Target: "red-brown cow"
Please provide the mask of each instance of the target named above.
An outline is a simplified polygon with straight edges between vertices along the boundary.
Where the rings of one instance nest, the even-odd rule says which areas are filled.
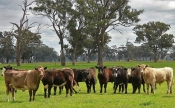
[[[106,93],[106,90],[108,82],[114,82],[113,71],[111,67],[111,69],[106,67],[107,66],[95,66],[98,70],[98,77],[100,85],[100,93],[102,93],[102,89],[104,84],[104,93]]]
[[[9,97],[8,97],[10,89],[11,89],[12,93],[12,97],[14,101],[15,99],[15,94],[14,96],[15,90],[15,89],[26,90],[30,91],[29,92],[29,101],[33,101],[35,100],[35,96],[37,89],[38,91],[40,81],[42,78],[44,74],[44,70],[47,68],[39,67],[37,68],[33,69],[35,70],[24,71],[8,70],[7,69],[4,73],[4,79],[6,87],[6,96],[7,94],[6,100],[9,101]]]

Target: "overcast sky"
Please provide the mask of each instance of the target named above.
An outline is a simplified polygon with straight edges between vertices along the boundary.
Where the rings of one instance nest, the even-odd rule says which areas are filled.
[[[166,32],[175,36],[175,0],[130,0],[129,5],[134,9],[139,9],[137,10],[144,9],[144,12],[138,17],[142,20],[137,24],[142,24],[147,23],[150,21],[158,21],[163,22],[167,24],[170,24],[171,28]],[[12,22],[19,24],[19,21],[22,16],[22,11],[20,6],[18,5],[22,5],[22,1],[24,0],[0,0],[0,31],[10,31],[12,28],[12,24],[9,23]],[[108,44],[109,46],[116,45],[118,47],[122,45],[125,45],[128,38],[128,41],[134,43],[136,36],[133,32],[132,29],[134,26],[130,27],[119,27],[120,31],[121,29],[123,33],[121,34],[116,31],[113,31],[109,32],[109,35],[112,36],[112,41]],[[45,27],[43,27],[40,32],[41,32],[42,39],[43,43],[53,48],[59,53],[60,53],[60,45],[58,44],[59,40],[59,39],[53,31]],[[37,17],[31,14],[30,11],[28,11],[29,15],[28,14],[29,23],[36,22],[38,22],[44,24],[48,24],[49,22],[47,19],[39,17]],[[28,0],[28,2],[32,1],[33,0]],[[34,31],[35,29],[36,28],[31,29]]]

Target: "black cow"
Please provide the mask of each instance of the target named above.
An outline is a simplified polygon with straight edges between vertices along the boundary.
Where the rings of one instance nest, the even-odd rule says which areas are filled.
[[[127,68],[125,68],[122,66],[118,66],[114,68],[113,69],[113,74],[115,78],[114,79],[114,92],[115,94],[118,86],[124,87],[123,90],[125,90],[125,94],[127,94],[128,81],[129,79],[127,72]]]
[[[98,70],[98,77],[100,85],[100,93],[102,93],[102,89],[104,84],[104,93],[106,93],[106,90],[108,82],[114,82],[113,71],[111,68],[107,68],[106,66],[95,66]]]

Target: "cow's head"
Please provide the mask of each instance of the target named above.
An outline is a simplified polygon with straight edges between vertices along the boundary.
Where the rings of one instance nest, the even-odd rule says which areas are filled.
[[[132,68],[128,68],[127,71],[127,75],[130,76],[131,76],[131,74]]]
[[[39,73],[39,75],[41,78],[41,80],[44,76],[44,71],[48,68],[46,67],[38,66],[40,67],[34,69]]]
[[[1,68],[2,71],[1,76],[5,76],[4,75],[7,70],[12,70],[12,68],[9,64],[8,66],[3,66],[5,67]]]
[[[122,72],[127,71],[127,68],[125,68],[122,66],[116,66],[118,67],[113,67],[113,73],[114,77],[118,77]]]
[[[140,72],[143,73],[145,72],[145,69],[149,66],[145,64],[138,65],[139,69],[140,67]]]
[[[98,74],[101,74],[105,71],[106,67],[107,66],[96,66],[94,67],[98,69]]]

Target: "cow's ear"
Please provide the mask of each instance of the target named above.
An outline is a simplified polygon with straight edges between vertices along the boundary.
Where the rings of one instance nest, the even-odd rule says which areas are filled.
[[[44,70],[48,69],[46,68],[48,67],[44,67]],[[55,68],[54,70],[56,70]]]
[[[4,68],[0,68],[2,70]]]
[[[146,67],[150,66],[148,65],[144,66]]]
[[[140,67],[139,63],[137,66]]]
[[[124,70],[127,70],[127,68],[124,68]]]
[[[105,69],[106,67],[107,66],[102,67]]]
[[[95,66],[95,68],[98,68],[98,66]]]
[[[38,70],[38,68],[35,68],[35,70]]]
[[[12,67],[8,68],[11,70],[12,70]]]
[[[132,71],[136,69],[135,68],[131,68]]]

